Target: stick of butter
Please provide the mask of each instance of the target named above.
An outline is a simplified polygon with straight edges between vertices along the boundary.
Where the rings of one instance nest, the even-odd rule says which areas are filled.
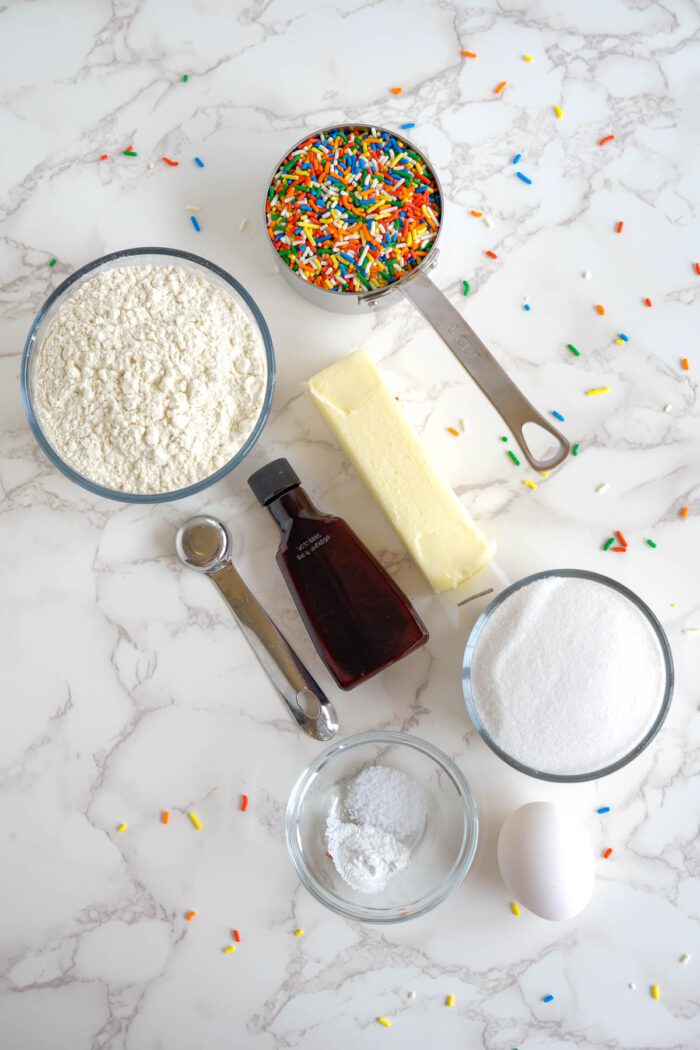
[[[431,462],[419,438],[407,421],[366,352],[358,351],[343,358],[314,376],[308,386],[311,397],[353,465],[435,591],[440,592],[456,587],[490,562],[497,548],[475,525],[453,491]]]

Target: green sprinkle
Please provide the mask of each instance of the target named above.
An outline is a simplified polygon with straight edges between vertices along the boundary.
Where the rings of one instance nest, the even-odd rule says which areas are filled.
[[[503,442],[507,442],[508,441],[508,437],[506,436],[501,436],[500,440]]]
[[[135,157],[138,155],[136,151],[130,150],[123,150],[123,155],[131,157]]]
[[[520,461],[516,455],[511,451],[513,450],[508,450],[507,454],[511,459],[516,466],[520,466]]]
[[[182,82],[187,83],[189,80],[189,76],[188,74],[184,74],[182,77]]]
[[[49,267],[52,267],[56,265],[57,261],[58,260],[54,257],[48,262]]]
[[[572,447],[572,454],[573,456],[577,456],[579,452],[580,447],[580,443],[575,443]]]
[[[470,289],[470,284],[467,280],[463,280],[463,288],[464,286],[463,294],[465,297],[469,295]]]
[[[647,539],[646,542],[648,546],[655,549],[657,546],[656,542],[650,539]]]
[[[603,546],[603,551],[608,551],[615,541],[614,537],[611,537]]]
[[[580,351],[572,344],[567,344],[567,348],[571,351],[574,356],[580,356]]]

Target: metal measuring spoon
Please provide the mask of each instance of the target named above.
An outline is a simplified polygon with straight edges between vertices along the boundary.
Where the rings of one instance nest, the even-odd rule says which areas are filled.
[[[311,736],[319,740],[329,740],[338,730],[338,719],[334,707],[235,569],[231,559],[231,536],[224,523],[210,516],[196,516],[185,522],[178,530],[176,537],[176,551],[181,561],[188,567],[208,575],[217,587],[239,622],[248,642],[267,675],[299,726]]]

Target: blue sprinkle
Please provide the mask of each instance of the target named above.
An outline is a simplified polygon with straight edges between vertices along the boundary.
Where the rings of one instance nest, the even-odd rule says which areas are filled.
[[[543,1003],[548,1003],[554,1000],[554,996],[550,994],[543,998]]]
[[[513,158],[512,162],[513,164],[517,164],[521,159],[522,158],[522,154],[521,153],[517,153]]]
[[[562,414],[555,410],[552,410],[551,415],[552,413],[553,417],[562,422],[564,422],[565,418]]]
[[[404,130],[413,128],[416,126],[415,123],[406,123],[399,126]]]
[[[195,156],[194,160],[197,165],[201,168],[205,166],[203,161],[202,161],[200,157],[196,156]]]
[[[611,807],[609,806],[604,806],[597,809],[596,813],[600,814],[604,814],[610,812]]]
[[[527,184],[532,184],[532,180],[519,171],[517,172],[516,173],[517,177]]]
[[[626,342],[629,341],[629,337],[626,334],[621,332],[620,334],[619,332],[619,338]]]
[[[528,312],[531,310],[531,305],[529,304],[524,304],[524,309],[527,313]]]
[[[200,232],[201,228],[199,223],[194,215],[192,215],[191,217],[190,215],[190,220],[196,232]]]

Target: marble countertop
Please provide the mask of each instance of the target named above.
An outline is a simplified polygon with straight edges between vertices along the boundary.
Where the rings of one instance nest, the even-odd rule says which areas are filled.
[[[2,718],[0,738],[0,1042],[4,1050],[150,1050],[417,1047],[543,1050],[700,1047],[700,790],[699,639],[681,632],[700,625],[698,421],[698,81],[700,14],[691,2],[509,0],[468,8],[455,0],[331,0],[123,2],[0,4],[2,424],[0,543]],[[361,345],[371,352],[470,512],[499,545],[498,564],[511,580],[553,566],[595,569],[626,583],[651,605],[668,632],[676,666],[676,691],[669,719],[653,746],[628,768],[596,784],[555,786],[529,779],[500,763],[470,728],[460,691],[460,657],[474,612],[433,597],[303,393],[303,381],[324,365]],[[54,287],[86,261],[121,247],[170,245],[202,254],[238,277],[260,305],[274,337],[279,374],[272,417],[245,465],[200,497],[167,506],[126,506],[92,497],[66,480],[44,458],[25,423],[18,384],[21,349],[31,319]],[[282,821],[290,787],[319,747],[293,727],[213,587],[175,562],[173,532],[186,515],[209,510],[231,523],[238,566],[338,704],[344,734],[378,727],[408,730],[438,745],[457,761],[474,790],[482,827],[476,862],[458,891],[432,914],[398,927],[370,928],[327,913],[300,885],[285,852]],[[307,131],[341,120],[417,124],[411,135],[437,166],[448,200],[436,281],[542,411],[559,410],[580,453],[530,491],[499,443],[502,422],[449,352],[407,302],[371,317],[340,317],[297,298],[275,271],[259,218],[265,181],[283,150]],[[247,474],[280,453],[288,455],[321,505],[349,520],[413,599],[432,632],[429,646],[353,694],[338,694],[313,651],[274,564],[275,531],[247,490]],[[568,802],[590,832],[597,853],[612,845],[613,857],[599,863],[594,899],[580,918],[561,924],[513,914],[494,859],[499,824],[516,805],[539,798]],[[616,527],[628,534],[628,555],[602,554],[600,545]],[[243,935],[236,955],[221,953],[233,926]],[[516,179],[511,159],[519,151],[531,186]],[[199,204],[200,234],[188,222],[187,203]],[[198,834],[182,815],[191,806],[203,820]],[[445,428],[462,418],[467,432],[455,439]],[[611,394],[589,399],[583,391],[604,384]],[[244,819],[238,809],[242,791],[252,800]],[[158,822],[163,806],[174,814],[168,829]]]

